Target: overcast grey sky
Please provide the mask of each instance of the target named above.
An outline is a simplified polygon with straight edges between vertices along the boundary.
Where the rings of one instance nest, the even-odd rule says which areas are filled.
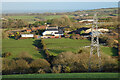
[[[2,0],[2,2],[119,2],[120,0]]]

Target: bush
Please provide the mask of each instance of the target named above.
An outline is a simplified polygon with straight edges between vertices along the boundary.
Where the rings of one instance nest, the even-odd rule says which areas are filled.
[[[19,32],[15,32],[14,35],[15,39],[18,40],[21,36]]]
[[[40,73],[44,74],[46,72],[42,69],[40,69],[39,68],[38,73]]]
[[[6,57],[4,58],[11,56],[11,53],[10,52],[6,52],[2,54],[2,57]]]
[[[56,57],[53,59],[52,63],[53,67],[55,64],[55,66],[60,65],[62,66],[62,71],[67,72],[84,72],[88,71],[89,67],[89,61],[90,61],[91,67],[91,71],[92,71],[94,72],[99,70],[101,65],[102,69],[102,71],[104,71],[108,72],[113,71],[113,72],[117,70],[118,66],[117,64],[117,60],[115,59],[114,59],[108,55],[106,55],[101,52],[100,51],[101,55],[101,62],[99,66],[99,64],[100,58],[99,60],[97,54],[93,54],[91,60],[90,60],[89,55],[90,57],[89,49],[85,48],[79,53],[75,53],[77,54],[70,52],[64,52],[60,54]]]
[[[1,32],[2,32],[2,39],[4,39],[8,38],[8,33],[2,30],[2,31],[0,31]]]
[[[52,71],[52,73],[60,73],[62,69],[62,66],[60,65],[56,66],[53,66]]]
[[[36,72],[34,73],[38,72],[38,70],[42,69],[46,71],[47,73],[49,71],[50,67],[50,66],[49,62],[44,59],[37,59],[35,60],[30,63],[30,67],[32,68],[33,72]]]
[[[15,72],[16,66],[16,62],[14,60],[8,59],[3,59],[2,62],[2,73],[5,74],[11,74]]]
[[[31,55],[29,53],[25,52],[21,52],[16,59],[19,60],[19,59],[23,59],[26,60],[29,64],[32,60],[33,62],[33,59]]]
[[[114,44],[114,39],[109,37],[110,36],[100,36],[100,43],[106,43],[107,46],[112,47],[113,47],[115,43]]]
[[[69,66],[66,66],[64,70],[65,72],[66,73],[72,72],[71,71]]]
[[[76,39],[87,39],[85,38],[84,37],[79,35],[80,34],[72,34],[70,37],[70,38],[75,40]]]
[[[27,61],[22,59],[18,59],[20,60],[16,60],[16,69],[18,73],[28,73],[29,71],[28,72],[29,68],[29,65]]]

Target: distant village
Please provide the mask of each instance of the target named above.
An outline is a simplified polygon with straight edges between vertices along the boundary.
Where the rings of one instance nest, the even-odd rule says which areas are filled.
[[[57,38],[66,37],[70,35],[68,34],[74,34],[72,33],[77,34],[78,34],[85,37],[91,37],[89,36],[93,33],[91,33],[91,28],[83,27],[76,30],[70,31],[66,31],[65,29],[69,27],[64,27],[54,26],[44,25],[42,26],[35,27],[29,28],[24,28],[20,30],[13,30],[9,31],[9,36],[14,36],[15,31],[16,32],[19,32],[20,36],[20,39],[35,38],[39,39],[42,38]],[[102,35],[104,33],[108,33],[110,30],[109,29],[99,28],[98,31],[98,33]],[[94,19],[88,19],[86,20],[82,20],[78,22],[81,23],[92,24],[93,20]],[[40,34],[35,34],[36,30],[37,32],[38,30],[42,33]]]

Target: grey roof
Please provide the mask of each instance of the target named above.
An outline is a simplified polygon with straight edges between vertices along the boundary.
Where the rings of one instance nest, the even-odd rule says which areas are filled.
[[[58,29],[48,29],[45,31],[58,31]]]

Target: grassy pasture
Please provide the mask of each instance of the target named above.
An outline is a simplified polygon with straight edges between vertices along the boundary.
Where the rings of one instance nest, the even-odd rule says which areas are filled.
[[[49,16],[45,16],[42,18],[47,19],[53,19],[62,17],[64,15],[51,15]],[[69,18],[73,17],[73,15],[68,15]]]
[[[81,48],[86,46],[90,46],[90,41],[88,40],[76,40],[70,39],[66,38],[68,39],[63,38],[61,39],[44,39],[44,41],[48,50],[49,50],[50,54],[50,55],[54,55],[55,56],[62,52],[68,52],[66,51],[76,52]],[[111,56],[116,56],[117,54],[117,50],[115,49],[114,48],[101,46],[101,50],[106,54],[110,55]]]
[[[76,52],[82,47],[90,45],[90,41],[86,40],[79,40],[67,39],[64,38],[60,39],[44,39],[44,41],[46,45],[48,50],[49,50],[50,54],[50,55],[54,55],[55,56],[60,53],[63,52],[69,51]]]
[[[23,52],[26,52],[30,54],[33,58],[34,59],[43,58],[42,54],[38,52],[40,51],[36,50],[34,44],[33,46],[35,39],[25,39],[21,40],[7,39],[3,39],[2,42],[2,53],[9,52],[13,54],[7,58],[16,58],[17,56],[18,55]]]
[[[35,19],[35,16],[9,16],[10,18],[15,19]]]
[[[5,78],[54,78],[52,79],[56,78],[118,78],[118,73],[64,73],[56,74],[50,73],[52,74],[23,74],[19,75],[21,74],[17,75],[3,75],[3,79]],[[22,79],[22,80],[23,80],[24,79]],[[75,79],[73,79],[73,80],[74,80]]]
[[[36,16],[28,16],[22,15],[24,16],[9,16],[9,18],[16,19],[35,19]],[[45,19],[50,19],[59,18],[63,16],[64,15],[51,15],[47,16],[40,16]],[[68,15],[69,18],[73,17],[73,15]]]

